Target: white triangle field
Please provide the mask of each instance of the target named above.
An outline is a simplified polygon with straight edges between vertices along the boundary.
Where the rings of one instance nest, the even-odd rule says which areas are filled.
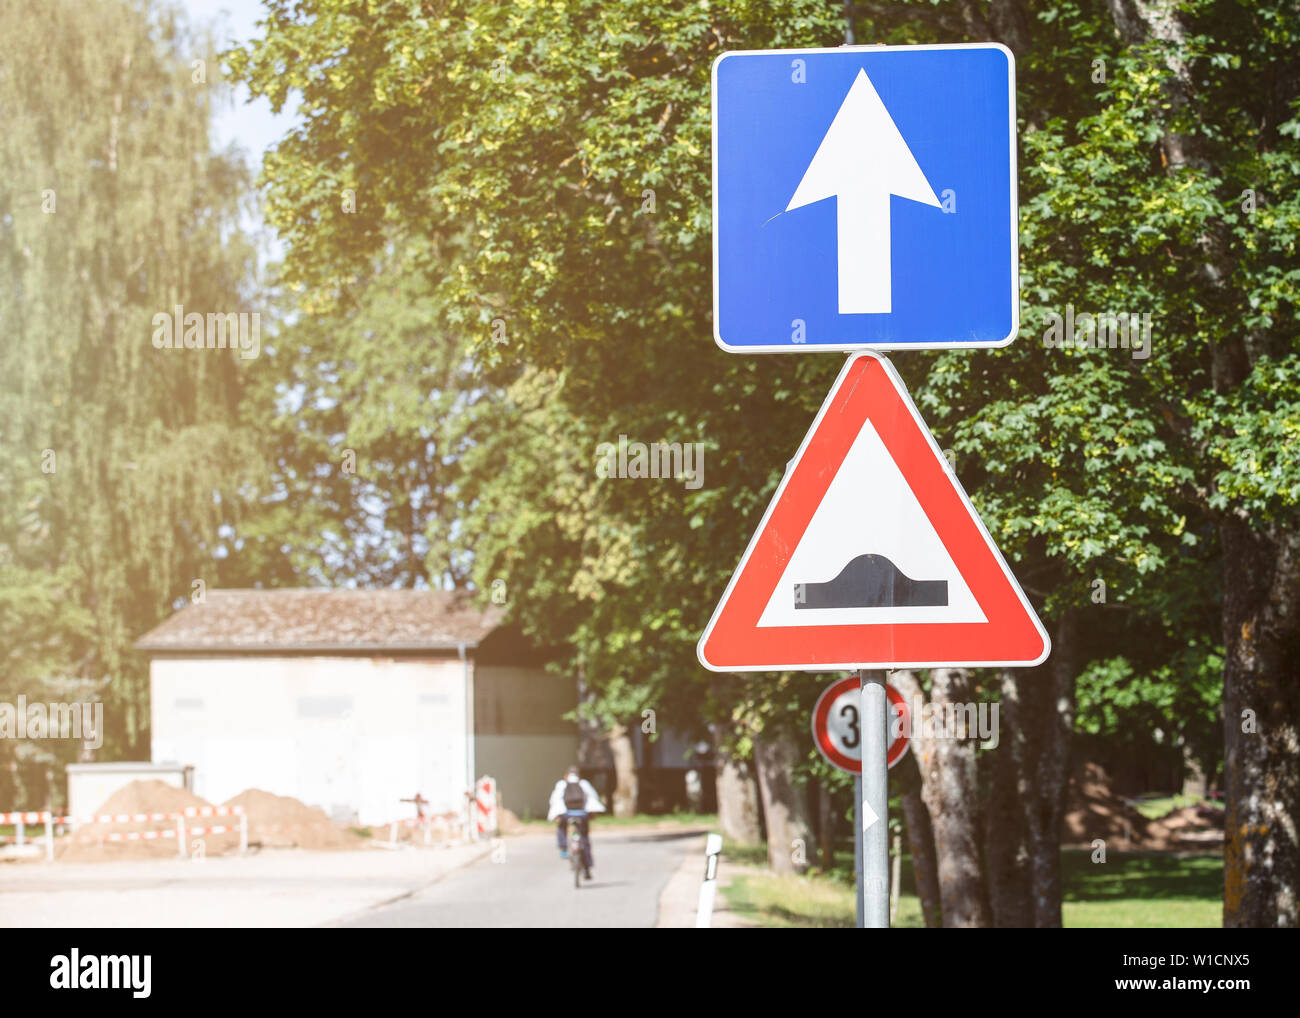
[[[871,422],[867,420],[855,440],[809,524],[759,620],[758,627],[917,623],[982,623],[988,621]],[[821,583],[834,579],[854,557],[868,553],[885,556],[912,580],[948,580],[948,605],[937,606],[795,609],[794,589],[796,583]]]

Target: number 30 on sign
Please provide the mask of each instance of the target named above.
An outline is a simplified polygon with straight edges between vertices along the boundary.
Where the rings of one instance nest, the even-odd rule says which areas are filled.
[[[860,696],[860,680],[856,674],[837,681],[825,689],[818,700],[812,716],[812,729],[816,746],[825,759],[840,770],[857,775],[861,773],[861,750],[862,742]],[[908,708],[902,694],[891,685],[886,685],[886,692],[890,707],[889,742],[886,760],[891,769],[905,754],[910,743],[909,735],[911,728]]]

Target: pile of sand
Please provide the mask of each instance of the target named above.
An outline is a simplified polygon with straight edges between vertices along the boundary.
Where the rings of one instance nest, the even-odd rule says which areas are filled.
[[[1164,850],[1222,844],[1222,812],[1210,806],[1185,807],[1157,820],[1148,819],[1111,791],[1110,780],[1103,768],[1093,763],[1088,763],[1070,779],[1062,838],[1064,844],[1087,847],[1096,839],[1104,839],[1110,849]]]
[[[1172,847],[1185,848],[1206,847],[1222,847],[1224,838],[1224,813],[1222,809],[1202,804],[1181,808],[1150,822],[1152,832],[1161,837]]]
[[[298,847],[308,849],[348,849],[361,847],[366,840],[354,832],[336,825],[322,809],[309,806],[292,797],[281,796],[259,789],[249,789],[228,800],[225,806],[242,806],[248,818],[250,846],[277,847]]]
[[[1148,848],[1150,822],[1111,790],[1109,777],[1099,765],[1087,762],[1071,779],[1067,795],[1062,837],[1063,843],[1089,846],[1094,839],[1103,839],[1111,849]]]
[[[82,862],[177,857],[179,848],[177,837],[165,837],[111,840],[109,835],[148,834],[176,830],[176,821],[160,821],[95,823],[81,825],[67,837],[56,840],[56,859],[72,862]],[[179,812],[189,808],[211,807],[210,803],[186,789],[155,780],[137,780],[118,790],[94,811],[93,815],[128,815]],[[187,856],[199,850],[206,855],[220,854],[238,848],[238,833],[187,836]],[[187,828],[237,824],[234,818],[194,817],[186,819]]]
[[[151,813],[160,812],[178,812],[191,807],[211,807],[210,803],[186,789],[156,780],[136,780],[120,789],[94,811],[94,815]]]
[[[362,848],[366,839],[333,823],[323,811],[286,796],[280,796],[258,789],[250,789],[228,800],[223,806],[242,806],[248,819],[248,843],[250,847],[294,847],[316,850]],[[179,855],[176,836],[110,840],[109,835],[141,834],[176,830],[176,820],[140,822],[84,824],[68,836],[56,840],[56,858],[74,863],[131,859],[175,858]],[[187,790],[155,780],[141,780],[123,787],[94,811],[94,815],[127,815],[180,812],[190,808],[212,807],[210,803]],[[239,850],[238,816],[212,816],[186,817],[186,855],[216,856]],[[191,835],[190,828],[233,827],[228,833]]]

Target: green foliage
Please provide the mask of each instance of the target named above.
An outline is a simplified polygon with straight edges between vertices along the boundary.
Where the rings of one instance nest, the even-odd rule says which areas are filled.
[[[442,335],[474,359],[485,398],[455,429],[451,530],[428,520],[430,576],[451,572],[481,589],[503,579],[514,617],[587,679],[595,716],[628,719],[653,704],[663,723],[718,723],[743,754],[756,731],[801,719],[821,683],[787,676],[704,676],[692,647],[838,365],[836,357],[750,358],[723,355],[710,344],[709,64],[725,49],[837,45],[843,27],[834,4],[461,2],[365,5],[329,0],[302,7],[275,0],[261,38],[229,56],[234,73],[278,105],[300,92],[304,124],[265,163],[271,218],[291,244],[284,273],[312,314],[356,313],[394,236],[427,239],[418,262]],[[1002,550],[1049,623],[1076,612],[1093,666],[1082,683],[1084,725],[1111,731],[1154,722],[1190,733],[1205,721],[1216,638],[1221,590],[1216,524],[1228,511],[1259,521],[1293,519],[1300,483],[1296,271],[1298,125],[1291,80],[1300,28],[1293,4],[1199,0],[1184,11],[1192,30],[1180,53],[1163,44],[1124,47],[1106,6],[1065,2],[1026,4],[1030,46],[1019,55],[1022,334],[1005,350],[899,355],[898,364]],[[700,441],[706,449],[703,488],[595,476],[595,448],[624,434],[634,441]],[[1149,351],[1048,349],[1042,338],[1066,310],[1151,316]],[[858,20],[859,36],[893,42],[964,41],[966,4],[875,7]],[[1215,348],[1245,330],[1257,352],[1243,385],[1216,385],[1210,366]],[[1194,108],[1171,106],[1167,86],[1173,59],[1187,60],[1202,91]],[[1183,130],[1207,156],[1168,173],[1160,140]],[[1220,251],[1221,285],[1207,278],[1208,248]],[[359,211],[342,213],[339,195],[355,188]],[[1144,702],[1144,711],[1119,711],[1125,698]],[[362,398],[355,379],[339,405]]]
[[[319,4],[315,20],[300,19],[288,5],[272,5],[265,40],[229,56],[233,70],[276,102],[300,88],[305,128],[283,141],[265,167],[272,221],[290,240],[285,276],[312,310],[359,307],[387,223],[431,239],[427,270],[443,333],[472,351],[489,392],[483,411],[458,422],[455,532],[430,533],[429,561],[461,563],[481,591],[503,578],[513,615],[542,643],[568,649],[560,667],[581,671],[598,696],[590,708],[601,719],[632,718],[653,704],[663,722],[695,727],[721,710],[699,706],[710,695],[693,657],[698,630],[779,475],[779,457],[753,454],[761,446],[793,449],[834,363],[796,365],[799,385],[775,367],[722,358],[708,341],[709,174],[708,68],[722,49],[834,39],[836,15],[823,4],[734,4],[715,14],[707,5],[453,4],[428,21],[339,4]],[[596,447],[624,434],[632,441],[702,442],[705,486],[596,477]],[[345,219],[336,195],[355,185],[359,212]],[[404,177],[415,153],[428,153],[416,179]],[[496,320],[504,324],[504,343],[492,338]],[[400,143],[402,167],[389,171]]]
[[[425,246],[410,238],[394,245],[357,290],[354,306],[323,311],[309,307],[286,327],[265,360],[241,411],[251,427],[260,426],[272,470],[258,487],[261,507],[222,544],[232,563],[264,585],[321,584],[401,585],[463,583],[469,565],[456,559],[448,541],[459,525],[460,512],[452,488],[459,475],[457,462],[486,395],[460,343],[440,331],[438,310],[424,276],[416,268]]]
[[[1190,643],[1184,654],[1169,662],[1137,670],[1126,657],[1094,661],[1078,678],[1076,728],[1089,734],[1110,736],[1127,741],[1187,741],[1198,758],[1213,759],[1221,738],[1219,712],[1222,695],[1222,656],[1196,643]]]
[[[60,683],[111,680],[104,694],[110,753],[147,757],[147,678],[131,643],[190,591],[194,577],[216,586],[222,573],[213,556],[220,527],[237,519],[259,459],[254,436],[233,423],[245,381],[256,367],[229,351],[155,350],[152,317],[179,304],[199,313],[249,310],[252,251],[236,227],[250,184],[237,162],[210,149],[211,86],[194,82],[191,61],[203,57],[214,72],[218,63],[207,39],[190,33],[169,9],[120,1],[88,6],[61,1],[42,5],[5,5],[0,12],[0,268],[7,285],[0,291],[0,447],[0,643],[5,647],[0,692],[35,697]]]

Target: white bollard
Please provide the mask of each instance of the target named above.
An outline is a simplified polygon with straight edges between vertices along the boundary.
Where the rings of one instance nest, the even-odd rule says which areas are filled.
[[[178,856],[183,859],[187,857],[186,843],[186,835],[185,818],[182,816],[177,816],[177,828]]]
[[[713,908],[716,895],[716,882],[718,859],[722,846],[722,837],[717,834],[708,834],[706,841],[706,867],[704,880],[701,886],[695,928],[710,928]]]
[[[20,848],[25,847],[25,825],[21,815],[19,815],[16,825],[16,846]]]

